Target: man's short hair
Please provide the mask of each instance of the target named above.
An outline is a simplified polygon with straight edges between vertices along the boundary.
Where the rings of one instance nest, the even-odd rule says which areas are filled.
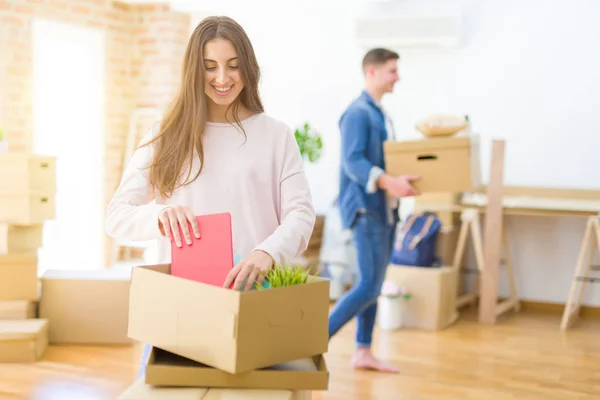
[[[385,63],[390,60],[397,60],[400,58],[399,54],[393,51],[383,48],[375,48],[368,51],[363,58],[362,65],[363,71],[367,66],[376,65],[380,65]]]

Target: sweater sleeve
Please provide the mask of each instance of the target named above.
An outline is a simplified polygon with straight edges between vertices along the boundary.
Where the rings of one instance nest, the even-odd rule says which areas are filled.
[[[316,217],[309,185],[304,169],[303,162],[299,149],[292,132],[288,129],[286,139],[280,178],[280,224],[273,233],[254,249],[267,252],[274,259],[275,263],[284,265],[290,262],[307,248],[314,226]]]
[[[149,183],[149,166],[152,160],[152,145],[138,148],[133,154],[126,167],[119,185],[108,205],[105,223],[105,228],[108,235],[118,240],[131,241],[145,241],[163,237],[158,224],[158,214],[169,205],[162,205],[151,202],[153,192]],[[140,144],[146,143],[153,138],[154,129],[145,135]]]

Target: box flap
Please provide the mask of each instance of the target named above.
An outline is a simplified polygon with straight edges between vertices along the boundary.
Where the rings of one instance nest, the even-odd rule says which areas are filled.
[[[150,353],[146,367],[145,382],[152,385],[161,386],[196,387],[227,388],[254,388],[305,391],[322,390],[328,390],[329,374],[323,355],[278,364],[242,373],[232,374],[166,351],[153,347]]]
[[[0,341],[7,340],[35,340],[39,334],[48,324],[48,320],[44,319],[28,319],[24,320],[0,320]]]
[[[158,388],[145,384],[142,378],[136,382],[120,395],[117,400],[199,400],[203,400],[209,389],[203,388]]]

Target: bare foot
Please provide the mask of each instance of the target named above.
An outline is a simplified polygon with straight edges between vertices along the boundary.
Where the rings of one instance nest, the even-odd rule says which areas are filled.
[[[354,368],[359,369],[375,370],[376,371],[390,373],[397,373],[400,371],[398,369],[381,361],[374,356],[369,349],[360,348],[362,349],[357,349],[352,358],[352,364]]]

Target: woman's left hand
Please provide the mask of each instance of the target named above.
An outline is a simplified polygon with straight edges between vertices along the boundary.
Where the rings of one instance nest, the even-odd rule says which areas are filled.
[[[233,290],[250,290],[255,283],[261,284],[268,271],[272,268],[274,261],[270,255],[260,250],[255,250],[249,255],[241,260],[228,274],[223,285],[224,288],[229,288],[234,281]]]

